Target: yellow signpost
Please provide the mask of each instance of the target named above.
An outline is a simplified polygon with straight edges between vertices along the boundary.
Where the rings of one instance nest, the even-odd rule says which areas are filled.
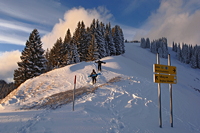
[[[153,67],[153,72],[155,73],[153,78],[155,83],[158,83],[158,100],[159,116],[159,125],[161,129],[162,127],[162,123],[161,106],[161,88],[160,83],[167,83],[169,84],[170,98],[170,119],[171,127],[173,127],[173,117],[172,100],[172,84],[176,84],[177,82],[176,72],[176,68],[175,66],[171,66],[170,55],[169,53],[168,56],[168,65],[164,65],[160,64],[159,54],[157,52],[157,64],[154,64]]]
[[[157,83],[165,83],[172,84],[176,84],[176,80],[177,82],[176,77],[177,76],[172,75],[168,75],[158,74],[154,74],[154,82]]]
[[[154,67],[153,68],[155,73],[159,73],[172,74],[176,74],[176,67],[175,66],[171,66],[158,64],[154,64]]]

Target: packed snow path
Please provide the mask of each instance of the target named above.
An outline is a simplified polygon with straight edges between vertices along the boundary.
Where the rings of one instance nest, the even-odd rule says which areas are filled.
[[[169,90],[167,84],[161,84],[162,96],[162,116],[163,128],[159,128],[158,117],[158,107],[157,84],[153,82],[153,64],[156,63],[156,56],[145,49],[140,48],[138,44],[130,44],[126,44],[126,53],[121,56],[108,57],[103,59],[101,59],[107,63],[102,66],[103,70],[101,75],[97,78],[97,86],[105,83],[110,79],[119,76],[123,78],[118,82],[103,86],[100,87],[93,93],[83,95],[77,98],[75,104],[75,111],[72,111],[72,102],[54,110],[29,110],[25,111],[21,110],[16,110],[28,104],[31,105],[37,105],[40,101],[43,98],[72,89],[73,89],[73,84],[74,76],[77,75],[77,88],[91,84],[90,83],[91,79],[87,77],[93,69],[97,69],[96,68],[93,62],[84,62],[58,69],[52,71],[35,78],[29,80],[23,84],[14,92],[10,94],[7,98],[3,100],[0,106],[1,110],[0,115],[0,132],[4,133],[6,132],[11,133],[15,132],[24,133],[67,133],[72,133],[76,132],[87,133],[127,133],[131,132],[136,133],[175,133],[179,132],[184,133],[200,133],[200,108],[199,104],[200,98],[200,93],[193,88],[199,89],[200,83],[200,71],[197,69],[192,69],[188,66],[174,59],[175,57],[174,53],[171,53],[172,59],[172,65],[177,67],[177,72],[178,84],[174,85],[173,86],[174,127],[170,128],[169,97]],[[167,59],[161,59],[161,64],[167,64]]]

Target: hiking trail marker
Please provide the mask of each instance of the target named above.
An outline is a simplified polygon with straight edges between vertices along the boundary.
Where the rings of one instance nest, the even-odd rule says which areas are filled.
[[[169,53],[168,58],[168,65],[164,65],[160,64],[159,54],[157,52],[157,64],[153,64],[153,72],[156,74],[153,74],[153,78],[155,83],[158,83],[158,100],[159,116],[159,125],[161,129],[162,127],[162,123],[161,106],[161,87],[160,83],[167,83],[169,84],[170,100],[170,119],[171,127],[173,127],[173,111],[172,106],[173,108],[172,103],[172,84],[176,84],[177,82],[177,76],[176,78],[177,71],[175,66],[171,66],[170,55]]]

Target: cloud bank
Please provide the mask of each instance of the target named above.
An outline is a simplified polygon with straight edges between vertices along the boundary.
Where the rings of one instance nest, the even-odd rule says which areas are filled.
[[[192,45],[200,44],[200,36],[199,38],[200,32],[200,28],[199,24],[200,16],[200,4],[199,0],[189,0],[191,1],[183,0],[175,0],[177,1],[171,0],[162,0],[159,8],[158,8],[156,12],[152,13],[150,17],[148,18],[146,23],[142,26],[140,32],[136,32],[135,38],[139,39],[142,37],[149,37],[151,40],[160,38],[161,37],[167,37],[168,41],[168,45],[170,46],[173,41],[178,42],[183,42],[189,44],[194,44]]]
[[[96,9],[86,9],[82,7],[78,7],[80,8],[74,8],[68,11],[64,14],[64,18],[59,20],[59,23],[56,23],[54,26],[52,31],[48,34],[42,37],[42,40],[44,48],[51,48],[58,38],[60,38],[64,39],[64,37],[67,31],[67,29],[70,29],[72,36],[79,21],[83,21],[87,27],[88,26],[89,26],[94,18],[106,23],[110,18],[111,20],[112,16],[107,9],[103,7],[99,7]]]
[[[18,68],[17,62],[21,60],[20,59],[21,52],[17,50],[18,51],[14,51],[8,52],[0,53],[0,79],[2,79],[4,80],[8,83],[13,81],[13,78],[14,70]]]

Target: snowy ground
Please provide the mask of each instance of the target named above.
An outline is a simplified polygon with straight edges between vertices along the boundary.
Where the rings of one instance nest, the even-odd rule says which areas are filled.
[[[0,133],[95,133],[168,133],[196,133],[200,132],[200,108],[199,104],[200,100],[200,93],[193,88],[200,89],[200,70],[191,68],[187,65],[181,63],[175,59],[175,53],[171,52],[172,61],[172,65],[177,67],[177,75],[178,83],[173,86],[173,102],[174,124],[173,128],[170,127],[169,93],[168,84],[161,84],[162,108],[162,117],[163,127],[159,129],[158,108],[158,103],[157,84],[153,82],[153,66],[156,62],[156,56],[145,49],[140,48],[138,44],[132,44],[128,43],[126,46],[126,52],[124,55],[112,57],[108,57],[101,59],[107,63],[102,66],[103,70],[101,75],[97,79],[97,86],[105,83],[109,80],[118,76],[122,77],[121,81],[106,85],[98,88],[95,93],[85,94],[76,99],[75,106],[75,111],[72,111],[72,103],[70,103],[54,110],[18,110],[25,105],[36,105],[36,103],[45,102],[43,99],[57,93],[73,89],[74,76],[77,75],[77,88],[85,86],[91,86],[90,81],[92,80],[88,76],[96,67],[93,62],[83,62],[78,64],[72,65],[52,71],[27,81],[19,87],[16,91],[11,93],[8,97],[3,100],[0,106]],[[167,64],[167,59],[161,59],[161,64]]]

